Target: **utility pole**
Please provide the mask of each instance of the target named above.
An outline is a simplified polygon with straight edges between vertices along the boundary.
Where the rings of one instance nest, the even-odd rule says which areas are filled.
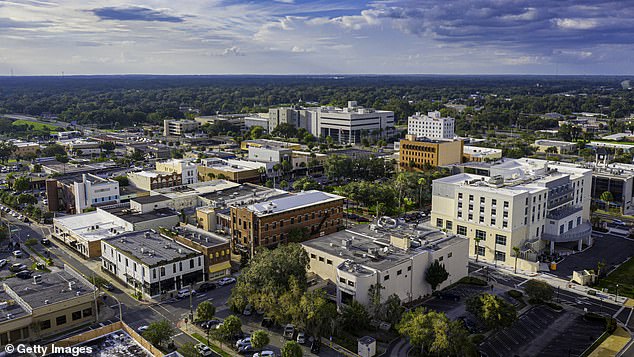
[[[193,283],[190,283],[190,292],[189,296],[190,310],[190,319],[193,323],[193,294],[194,292],[193,287]]]
[[[616,284],[616,291],[615,302],[618,302],[618,292],[619,284]]]

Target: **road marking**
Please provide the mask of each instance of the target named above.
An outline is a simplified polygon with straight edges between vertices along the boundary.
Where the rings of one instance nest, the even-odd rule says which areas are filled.
[[[177,337],[184,334],[182,331],[181,332],[174,335],[171,337]]]

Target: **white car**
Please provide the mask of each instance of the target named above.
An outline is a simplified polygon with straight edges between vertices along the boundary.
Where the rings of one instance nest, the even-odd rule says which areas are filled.
[[[275,357],[275,355],[274,351],[266,350],[254,354],[253,357]]]
[[[304,344],[305,342],[305,336],[304,332],[299,332],[297,335],[296,342],[299,344]]]
[[[184,288],[184,289],[179,290],[177,294],[177,298],[183,298],[188,297],[193,294],[195,294],[195,292],[194,290],[190,291],[188,288]]]
[[[137,330],[137,331],[142,333],[143,332],[145,331],[150,327],[146,325],[142,326],[140,326]]]
[[[236,279],[232,277],[227,277],[229,278],[223,278],[218,281],[218,285],[223,286],[231,284],[236,282]]]
[[[7,260],[5,259],[0,259],[0,268],[5,267],[3,266],[7,264]]]
[[[212,356],[213,354],[212,350],[207,346],[201,343],[200,343],[196,345],[196,348],[198,352],[199,352],[201,356]]]
[[[246,337],[246,338],[238,340],[235,345],[236,348],[240,348],[240,347],[251,344],[251,337]]]
[[[22,256],[23,255],[21,250],[17,250],[12,252],[13,256],[17,258],[21,258]]]

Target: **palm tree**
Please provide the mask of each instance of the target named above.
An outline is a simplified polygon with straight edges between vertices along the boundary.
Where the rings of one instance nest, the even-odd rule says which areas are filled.
[[[427,184],[427,179],[424,177],[422,177],[418,179],[419,191],[419,205],[420,209],[422,209],[423,201],[423,190]]]
[[[275,164],[273,167],[274,172],[275,170],[275,174],[273,178],[273,188],[275,188],[276,187],[275,182],[276,182],[276,178],[279,174],[280,168],[281,170],[281,166],[280,164]]]
[[[478,252],[479,250],[479,242],[483,239],[479,237],[475,237],[474,239],[475,243],[475,248],[476,262],[478,262],[479,256]]]
[[[517,273],[517,263],[520,250],[519,247],[515,246],[511,248],[514,251],[515,255],[515,260],[514,273]]]

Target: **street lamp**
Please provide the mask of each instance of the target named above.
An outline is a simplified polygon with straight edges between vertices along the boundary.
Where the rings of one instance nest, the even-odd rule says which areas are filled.
[[[616,291],[615,302],[618,302],[618,292],[619,284],[616,284]]]

